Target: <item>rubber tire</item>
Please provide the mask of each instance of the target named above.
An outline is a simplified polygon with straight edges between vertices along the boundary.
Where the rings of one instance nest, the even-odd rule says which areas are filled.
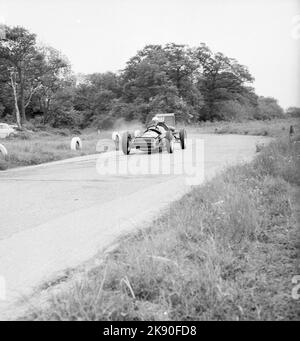
[[[130,135],[127,131],[122,134],[122,150],[125,155],[129,155],[130,151]]]
[[[8,154],[7,150],[4,145],[0,144],[0,154],[4,156],[5,158]]]
[[[186,149],[186,135],[187,137],[186,131],[185,129],[181,129],[179,132],[179,136],[180,140],[181,149]]]
[[[115,145],[116,151],[119,151],[120,147],[120,140],[119,135],[117,135],[114,142],[115,142]]]
[[[116,131],[115,130],[112,134],[112,140],[114,141],[115,145],[115,150],[118,151],[120,150],[120,134]]]
[[[80,138],[78,137],[73,137],[71,141],[70,146],[71,150],[77,151],[82,149],[82,142]]]
[[[112,134],[112,140],[115,141],[118,136],[120,140],[120,134],[116,131],[115,130]]]

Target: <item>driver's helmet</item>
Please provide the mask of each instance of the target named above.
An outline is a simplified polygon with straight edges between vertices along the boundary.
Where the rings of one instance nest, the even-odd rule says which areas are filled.
[[[151,121],[152,126],[153,125],[157,125],[159,122],[159,121],[158,117],[154,116]]]

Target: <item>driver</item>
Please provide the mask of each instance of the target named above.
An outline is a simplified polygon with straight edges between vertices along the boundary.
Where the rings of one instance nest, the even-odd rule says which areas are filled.
[[[153,117],[151,121],[151,122],[150,126],[154,126],[157,129],[162,133],[164,133],[169,130],[165,123],[160,121],[157,117]]]
[[[153,117],[150,124],[152,126],[157,126],[159,123],[159,119],[157,117]]]

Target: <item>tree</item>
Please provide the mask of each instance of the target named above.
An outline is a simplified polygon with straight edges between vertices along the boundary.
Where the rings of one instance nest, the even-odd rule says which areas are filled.
[[[26,107],[26,100],[25,95],[26,87],[26,83],[30,77],[34,76],[33,71],[34,64],[38,61],[40,57],[35,48],[36,40],[35,34],[31,34],[25,29],[21,27],[16,27],[10,28],[5,25],[5,39],[0,40],[0,59],[6,63],[7,69],[10,75],[10,78],[15,99],[16,114],[19,110],[19,102],[20,104],[20,111],[23,122],[26,122],[26,115],[25,111]],[[27,97],[31,98],[31,92]],[[19,87],[19,94],[17,93]]]
[[[238,63],[235,59],[227,57],[221,53],[213,54],[211,50],[204,44],[201,44],[198,48],[194,49],[194,56],[198,63],[199,68],[198,87],[200,91],[204,96],[205,104],[201,114],[201,119],[221,119],[223,118],[218,109],[222,101],[237,101],[241,102],[243,97],[248,97],[254,99],[252,95],[252,88],[248,87],[247,84],[253,82],[253,78],[246,67]]]
[[[17,87],[16,74],[12,69],[10,73],[10,78],[11,84],[13,91],[14,105],[15,107],[16,119],[18,127],[21,128],[22,126],[21,122],[21,118],[19,108],[17,98],[18,100],[17,93]]]
[[[204,43],[193,49],[185,45],[171,43],[164,45],[147,45],[128,61],[125,68],[118,73],[97,73],[75,77],[72,73],[69,62],[55,48],[44,46],[37,46],[35,35],[20,27],[5,27],[5,39],[0,41],[0,116],[8,118],[14,111],[19,125],[26,121],[26,117],[32,118],[36,115],[43,115],[39,120],[56,126],[68,125],[84,127],[92,124],[101,127],[107,127],[119,118],[147,122],[154,114],[162,112],[174,112],[179,120],[185,121],[214,120],[236,120],[267,117],[281,115],[280,107],[273,100],[259,99],[251,85],[253,78],[245,66],[221,53],[213,53]]]
[[[0,104],[1,110],[0,117],[12,116],[12,114],[14,111],[14,103],[13,94],[11,86],[10,74],[1,62],[1,59],[0,62]]]
[[[286,114],[291,117],[300,118],[300,108],[298,107],[290,107],[286,110]]]
[[[44,118],[44,122],[48,122],[52,102],[55,97],[55,94],[62,88],[66,87],[70,87],[74,81],[71,75],[70,65],[67,59],[60,54],[60,52],[53,48],[48,46],[44,46],[37,49],[42,57],[39,64],[36,66],[36,70],[35,87],[31,88],[35,90],[32,93],[35,97],[39,104],[40,110],[43,114]]]
[[[279,105],[277,100],[271,97],[265,97],[261,96],[258,100],[258,110],[259,108],[257,115],[254,117],[257,119],[264,119],[262,120],[277,118],[283,117],[284,113],[283,109]]]
[[[121,76],[123,87],[123,92],[122,97],[125,103],[134,103],[137,107],[136,111],[140,110],[140,118],[143,122],[147,117],[159,112],[175,112],[183,120],[187,120],[192,116],[196,116],[196,114],[203,104],[203,100],[200,92],[196,85],[195,73],[197,65],[193,59],[193,53],[185,45],[168,44],[164,47],[157,45],[148,45],[129,60],[125,69]],[[143,111],[140,108],[142,105]]]
[[[85,76],[83,81],[75,88],[74,106],[75,110],[81,111],[84,117],[84,125],[86,126],[94,122],[97,126],[102,127],[102,122],[105,122],[105,126],[111,120],[111,111],[114,101],[121,96],[122,90],[119,83],[119,77],[115,74],[111,72],[105,73],[96,73]]]

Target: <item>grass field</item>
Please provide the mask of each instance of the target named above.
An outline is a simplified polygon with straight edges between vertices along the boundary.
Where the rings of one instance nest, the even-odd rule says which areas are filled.
[[[299,258],[299,229],[296,224],[291,205],[291,190],[300,185],[299,143],[290,143],[286,136],[273,142],[262,150],[252,163],[233,167],[206,184],[195,188],[181,199],[170,206],[169,210],[151,224],[148,228],[139,230],[123,239],[115,250],[99,257],[97,265],[68,280],[65,286],[55,292],[42,308],[31,308],[23,319],[36,320],[298,320],[300,315],[299,302],[292,299],[292,277],[300,273]]]
[[[286,119],[276,119],[264,121],[260,120],[252,120],[241,122],[227,122],[223,121],[217,122],[206,122],[201,124],[197,127],[191,127],[190,131],[197,133],[205,133],[228,134],[255,135],[258,136],[268,136],[272,137],[287,136],[291,125],[296,126],[299,124],[299,119],[293,118],[288,118]]]
[[[50,130],[50,131],[26,132],[19,133],[19,136],[7,139],[1,139],[0,143],[4,145],[8,151],[8,156],[4,158],[0,156],[0,170],[22,166],[35,165],[47,162],[55,161],[73,157],[87,155],[96,153],[96,146],[100,139],[103,143],[103,145],[108,145],[111,149],[115,148],[111,139],[111,132],[107,131],[101,132],[100,135],[95,131],[83,131],[79,136],[83,144],[82,150],[76,151],[71,150],[70,145],[71,140],[75,135],[66,130]]]

